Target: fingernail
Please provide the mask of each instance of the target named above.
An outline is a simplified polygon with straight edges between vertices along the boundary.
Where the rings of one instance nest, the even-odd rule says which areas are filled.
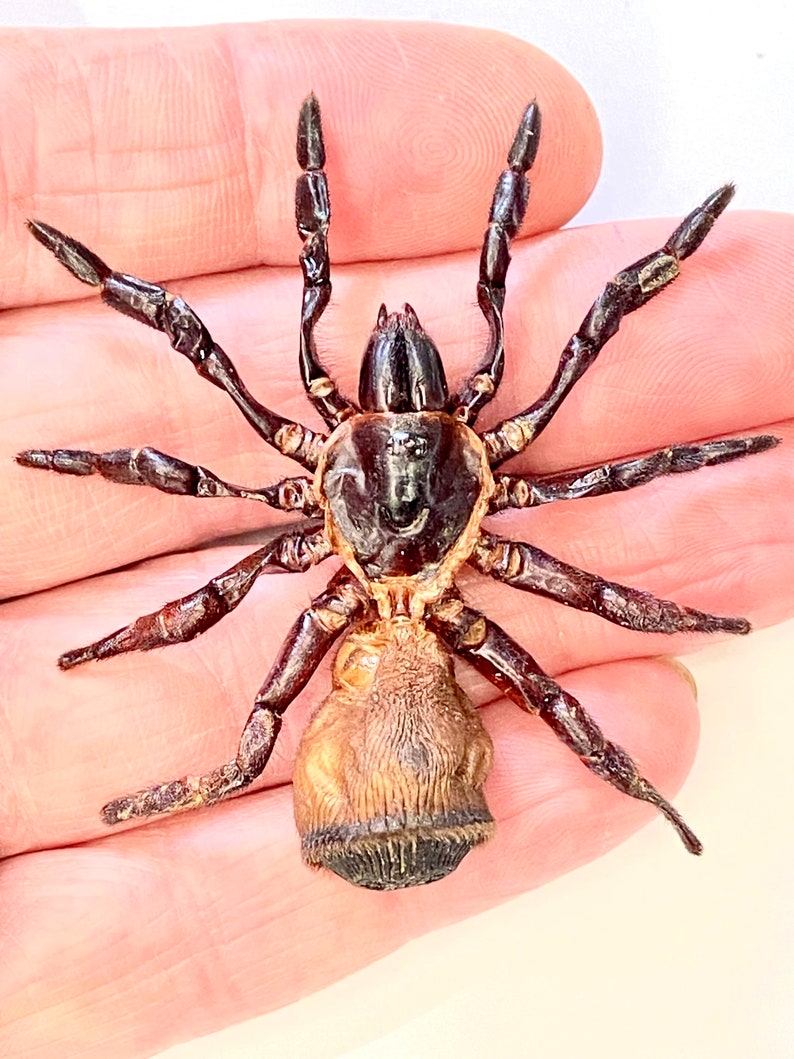
[[[667,664],[681,675],[690,687],[696,700],[698,699],[698,688],[694,677],[692,673],[677,657],[667,656],[663,659]]]

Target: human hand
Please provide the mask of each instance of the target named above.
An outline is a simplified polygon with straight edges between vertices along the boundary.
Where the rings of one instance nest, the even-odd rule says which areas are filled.
[[[6,542],[3,613],[3,853],[3,931],[2,1008],[16,1055],[57,1040],[62,1049],[97,1036],[114,1056],[137,1055],[287,1002],[363,965],[411,937],[545,881],[612,846],[649,817],[650,811],[592,778],[552,736],[469,672],[462,675],[496,742],[496,765],[487,789],[498,837],[441,884],[399,894],[367,894],[301,866],[288,786],[296,740],[329,684],[325,669],[286,715],[284,732],[258,792],[213,810],[109,834],[97,812],[109,797],[228,758],[252,697],[294,616],[328,579],[329,569],[261,580],[246,606],[199,641],[150,656],[131,655],[64,676],[54,667],[55,656],[200,585],[251,549],[233,543],[200,551],[203,544],[285,518],[235,501],[198,501],[25,471],[10,461],[21,447],[155,445],[239,481],[269,482],[295,469],[258,442],[222,395],[200,382],[160,337],[108,313],[29,239],[22,220],[34,215],[75,235],[117,268],[170,283],[196,307],[256,395],[280,413],[314,424],[298,382],[296,357],[300,283],[292,209],[296,107],[311,87],[323,103],[331,190],[334,300],[322,323],[322,359],[350,393],[379,303],[410,302],[441,349],[450,379],[463,379],[485,345],[473,289],[488,201],[519,113],[534,94],[543,102],[544,129],[529,211],[508,280],[506,379],[484,426],[522,407],[547,384],[564,343],[609,275],[662,243],[676,222],[651,221],[556,233],[587,198],[599,165],[598,127],[581,90],[550,60],[517,41],[460,28],[311,24],[141,33],[6,33],[3,67],[15,76],[3,95],[6,205],[3,339],[6,414],[2,418]],[[520,467],[551,471],[721,434],[776,433],[788,443],[762,456],[662,482],[621,496],[502,516],[499,532],[530,540],[574,563],[694,606],[766,622],[785,616],[791,597],[791,452],[794,388],[787,346],[791,223],[780,218],[727,213],[672,290],[630,318]],[[501,623],[584,703],[666,794],[679,784],[693,754],[696,725],[692,692],[676,670],[647,656],[671,648],[671,640],[632,634],[471,576],[460,579],[467,599]],[[346,68],[340,58],[353,32],[365,63]],[[672,640],[677,651],[705,640]]]

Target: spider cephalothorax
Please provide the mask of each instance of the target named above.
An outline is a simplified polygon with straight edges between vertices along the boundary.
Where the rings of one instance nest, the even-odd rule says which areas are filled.
[[[93,659],[185,641],[201,634],[235,607],[266,570],[302,571],[336,553],[346,564],[295,623],[255,701],[234,759],[203,775],[162,783],[106,804],[102,812],[107,824],[210,804],[246,788],[265,769],[287,709],[338,636],[345,634],[334,667],[332,692],[307,725],[295,770],[295,813],[306,863],[326,867],[358,885],[384,890],[433,881],[451,872],[471,848],[491,836],[494,825],[482,791],[494,750],[476,711],[455,680],[452,653],[467,659],[519,705],[542,718],[589,769],[630,796],[652,803],[672,822],[690,853],[701,853],[701,844],[673,807],[642,777],[625,751],[605,737],[580,704],[543,672],[533,658],[492,621],[463,603],[453,581],[464,562],[510,585],[541,594],[639,631],[748,632],[746,620],[700,612],[600,578],[562,562],[533,546],[500,538],[481,528],[482,519],[506,509],[601,494],[769,449],[779,440],[768,435],[670,447],[636,459],[549,476],[493,474],[503,461],[525,450],[547,425],[564,399],[627,314],[648,302],[678,275],[680,261],[696,250],[734,193],[730,185],[719,189],[689,215],[661,247],[610,280],[565,348],[553,381],[532,405],[480,435],[473,430],[478,413],[497,391],[504,364],[503,308],[510,243],[524,219],[541,118],[535,102],[526,109],[495,191],[480,261],[478,301],[489,325],[489,342],[481,366],[457,394],[450,396],[441,357],[410,306],[390,315],[382,306],[362,362],[357,405],[342,395],[317,359],[313,330],[331,295],[327,237],[330,213],[319,105],[311,95],[300,109],[296,209],[304,284],[299,361],[303,386],[331,432],[321,436],[268,410],[249,394],[226,355],[188,305],[161,287],[111,270],[83,245],[40,222],[30,222],[31,231],[79,280],[98,286],[108,305],[163,332],[200,373],[226,392],[263,439],[312,473],[259,489],[230,485],[206,469],[146,447],[99,453],[76,450],[27,450],[16,458],[26,466],[138,484],[185,495],[246,497],[306,516],[306,526],[277,537],[193,593],[59,660],[63,670]]]

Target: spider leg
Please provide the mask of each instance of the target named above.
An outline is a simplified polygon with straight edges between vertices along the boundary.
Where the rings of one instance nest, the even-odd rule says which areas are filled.
[[[227,354],[214,341],[202,321],[185,301],[162,287],[139,278],[112,271],[98,256],[77,241],[46,224],[28,220],[28,229],[76,278],[89,285],[101,287],[101,299],[111,307],[165,334],[176,351],[188,358],[198,373],[229,395],[246,419],[262,438],[279,451],[312,470],[316,469],[319,445],[324,438],[306,427],[281,417],[256,401],[247,390]]]
[[[324,170],[325,154],[319,103],[312,93],[302,104],[298,122],[297,151],[298,163],[304,172],[296,182],[295,216],[298,232],[304,242],[299,258],[303,276],[303,292],[299,362],[303,385],[310,400],[331,429],[358,409],[341,396],[335,383],[329,376],[318,360],[314,335],[314,327],[327,306],[331,295],[330,266],[327,238],[331,214],[327,180]]]
[[[485,360],[460,393],[451,400],[449,408],[468,425],[472,426],[483,406],[493,398],[501,381],[504,365],[504,324],[502,315],[505,297],[505,280],[510,261],[510,243],[519,230],[525,216],[530,187],[525,174],[534,162],[540,139],[541,113],[534,101],[526,108],[508,156],[508,169],[502,172],[496,184],[481,254],[477,292],[479,306],[489,325],[490,338]]]
[[[310,531],[298,531],[282,534],[211,580],[207,584],[190,594],[168,603],[155,612],[138,618],[134,622],[87,646],[65,652],[58,660],[59,668],[66,670],[90,660],[98,660],[137,650],[145,651],[193,639],[217,623],[240,603],[262,573],[302,572],[333,554],[321,528]]]
[[[682,631],[745,633],[750,632],[750,624],[745,618],[717,616],[660,599],[647,592],[612,582],[568,564],[527,543],[511,541],[486,533],[481,533],[468,560],[476,569],[514,587],[536,593],[577,609],[591,612],[618,625],[638,631],[672,634]]]
[[[523,451],[546,427],[575,383],[591,365],[604,345],[617,331],[624,316],[646,304],[679,275],[679,263],[698,248],[734,195],[733,185],[725,185],[710,196],[684,219],[662,248],[648,255],[617,274],[605,287],[564,349],[555,376],[546,391],[523,412],[502,422],[482,435],[492,467]]]
[[[428,614],[428,623],[452,649],[468,661],[519,706],[544,720],[564,744],[575,753],[589,770],[624,793],[656,806],[675,828],[688,851],[694,854],[702,853],[702,845],[672,805],[642,776],[626,751],[605,737],[601,730],[576,699],[545,674],[533,657],[497,625],[475,610],[464,606],[460,599],[447,597]]]
[[[254,707],[244,727],[235,758],[198,777],[189,776],[156,785],[109,802],[101,809],[104,822],[111,825],[133,818],[170,813],[212,804],[242,790],[262,773],[269,759],[281,727],[283,713],[307,683],[333,642],[363,608],[365,599],[361,588],[346,570],[342,570],[331,581],[326,589],[294,623],[267,678],[256,696]]]
[[[665,448],[643,457],[544,476],[522,475],[495,475],[496,488],[490,503],[489,514],[494,514],[509,508],[526,508],[555,501],[597,496],[637,487],[663,476],[697,470],[706,466],[727,462],[769,449],[779,444],[780,439],[770,435],[759,435],[754,437],[725,439],[696,445],[681,445]]]
[[[262,501],[277,509],[300,512],[308,516],[321,515],[321,509],[313,493],[311,480],[305,477],[291,478],[261,489],[242,487],[227,483],[203,466],[190,464],[150,447],[120,449],[102,453],[79,450],[27,450],[14,457],[23,466],[51,470],[59,473],[83,476],[97,474],[108,480],[121,484],[147,485],[167,493],[200,497],[233,497]]]

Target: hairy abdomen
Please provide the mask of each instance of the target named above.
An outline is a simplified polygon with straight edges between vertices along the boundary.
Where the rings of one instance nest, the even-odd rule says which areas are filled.
[[[327,868],[355,884],[376,889],[390,889],[430,882],[451,873],[473,846],[490,838],[494,825],[481,788],[492,765],[492,744],[476,710],[455,681],[451,657],[442,643],[421,622],[400,618],[357,627],[342,643],[335,665],[333,690],[307,727],[298,753],[295,776],[295,813],[306,863]]]

